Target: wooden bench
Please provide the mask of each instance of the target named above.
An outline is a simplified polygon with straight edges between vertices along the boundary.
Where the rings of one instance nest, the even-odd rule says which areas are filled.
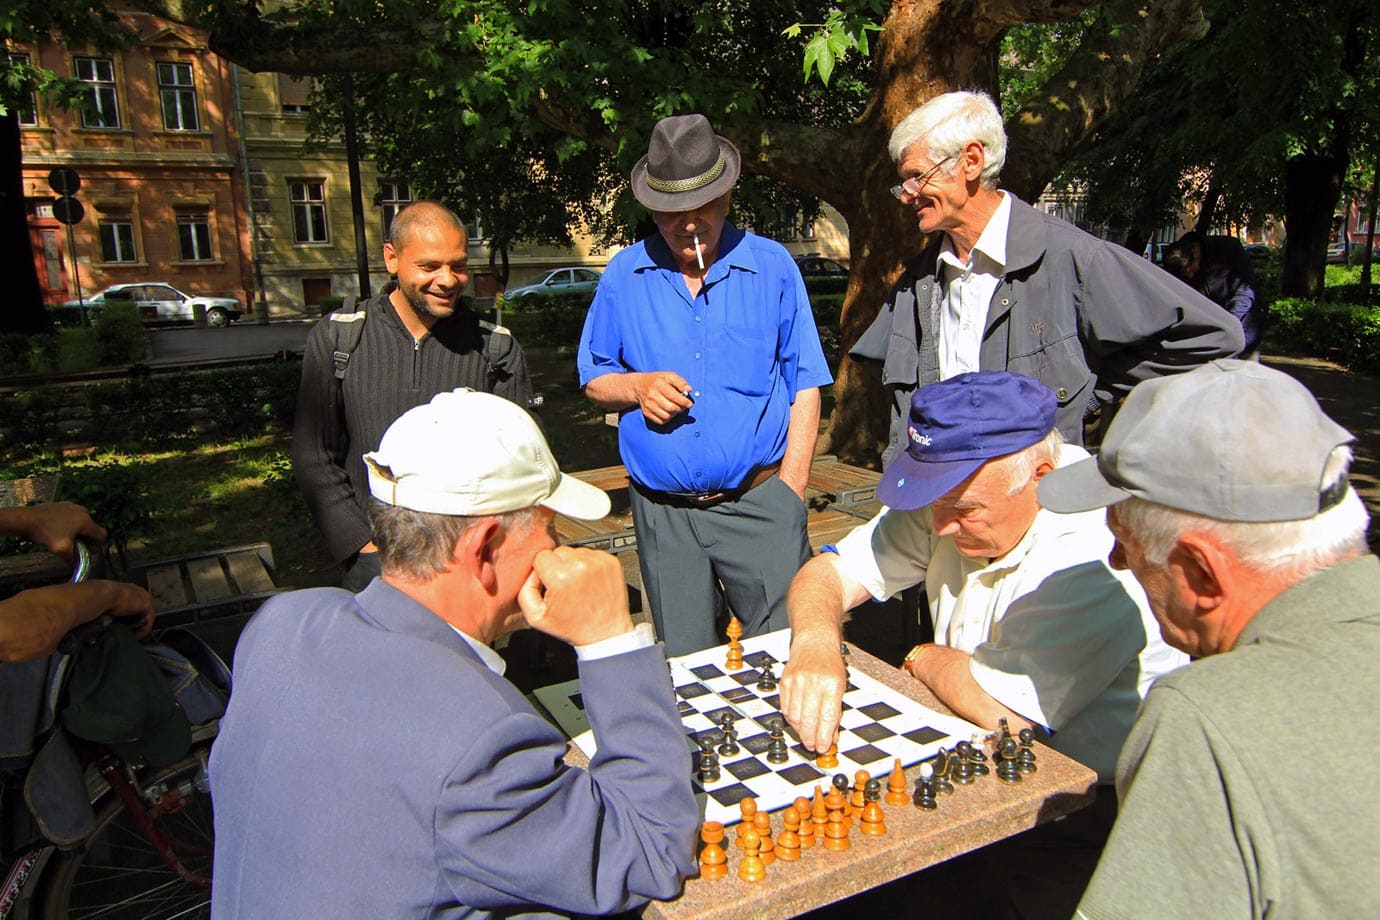
[[[252,611],[271,595],[279,591],[275,577],[272,547],[267,543],[257,543],[165,559],[131,568],[130,580],[146,587],[151,593],[161,626],[201,622],[215,617]]]

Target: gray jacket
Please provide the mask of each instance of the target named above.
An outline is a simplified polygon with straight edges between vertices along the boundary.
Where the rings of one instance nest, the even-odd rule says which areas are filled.
[[[1101,403],[1116,403],[1140,380],[1187,370],[1217,358],[1234,356],[1243,346],[1242,326],[1219,306],[1147,260],[1118,245],[1097,238],[1057,218],[1039,212],[1012,196],[1006,269],[990,303],[980,355],[981,369],[1006,370],[1039,379],[1055,392],[1059,405],[1055,423],[1070,443],[1083,444],[1083,417]],[[937,333],[943,290],[936,274],[942,234],[909,264],[874,321],[849,352],[853,358],[881,362],[882,381],[893,395],[890,436],[882,461],[888,464],[904,444],[911,395],[916,388],[939,380]]]

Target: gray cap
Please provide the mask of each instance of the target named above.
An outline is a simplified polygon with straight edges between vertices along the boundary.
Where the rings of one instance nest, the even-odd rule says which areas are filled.
[[[1333,450],[1356,439],[1325,415],[1311,393],[1293,377],[1256,363],[1224,358],[1186,373],[1144,381],[1134,388],[1112,422],[1097,456],[1049,473],[1037,485],[1041,506],[1060,513],[1083,512],[1134,497],[1225,522],[1271,522],[1309,519],[1340,501],[1346,490],[1345,476],[1334,489],[1322,490],[1323,471]]]

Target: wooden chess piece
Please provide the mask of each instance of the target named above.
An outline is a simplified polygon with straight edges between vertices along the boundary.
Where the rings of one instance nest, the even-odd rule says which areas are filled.
[[[775,848],[769,813],[758,811],[754,817],[754,827],[759,836],[759,855],[764,865],[769,865],[776,860]]]
[[[748,796],[739,801],[741,820],[736,829],[735,845],[739,848],[744,848],[743,839],[747,830],[752,827],[757,810],[757,805],[754,797]]]
[[[793,806],[785,809],[783,813],[783,829],[775,843],[775,853],[782,861],[796,861],[801,857],[802,842],[798,832],[800,825],[800,815]]]
[[[819,754],[816,759],[816,764],[819,768],[826,769],[832,769],[838,767],[838,750],[837,743],[832,743],[826,751]]]
[[[801,849],[812,848],[816,842],[815,826],[811,818],[811,804],[809,799],[802,796],[796,799],[792,807],[798,814],[798,833]]]
[[[701,839],[705,845],[700,855],[700,877],[707,880],[716,880],[724,878],[728,873],[726,852],[721,845],[725,837],[724,827],[720,821],[706,821],[701,829]]]
[[[849,797],[846,812],[850,817],[860,817],[865,803],[865,787],[870,778],[869,773],[865,770],[858,770],[855,774],[851,795]]]
[[[888,831],[884,821],[884,814],[879,804],[875,800],[865,804],[860,819],[860,831],[863,835],[876,837],[885,835]]]
[[[827,849],[834,852],[841,852],[848,849],[851,845],[849,838],[849,829],[844,812],[846,805],[846,798],[835,789],[825,796],[825,801],[828,812],[827,818],[828,822],[825,828],[823,845]]]
[[[765,878],[765,865],[759,855],[760,839],[755,829],[749,826],[744,832],[742,840],[745,852],[738,865],[738,878],[745,882],[756,883]]]
[[[904,805],[910,800],[907,794],[907,783],[900,759],[896,758],[891,772],[888,778],[888,791],[885,797],[887,803],[893,805]]]
[[[734,615],[730,620],[726,633],[729,639],[727,654],[725,665],[726,669],[732,671],[744,668],[742,647],[739,641],[743,633],[743,629],[739,620]]]
[[[816,785],[811,810],[811,821],[814,826],[816,839],[823,842],[823,833],[828,822],[827,811],[825,796],[820,786]]]

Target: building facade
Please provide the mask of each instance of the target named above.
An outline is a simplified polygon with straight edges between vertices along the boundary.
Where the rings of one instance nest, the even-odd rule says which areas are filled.
[[[204,33],[137,12],[121,15],[139,38],[129,47],[111,53],[51,44],[13,47],[7,52],[89,85],[90,108],[66,112],[37,99],[20,114],[23,182],[35,260],[46,303],[59,304],[118,283],[164,281],[189,293],[232,297],[247,305],[250,286],[248,224],[234,121],[235,89],[229,65],[208,50]],[[60,165],[76,171],[82,185],[76,195],[84,213],[68,232],[53,214],[57,196],[48,183],[49,172]]]

